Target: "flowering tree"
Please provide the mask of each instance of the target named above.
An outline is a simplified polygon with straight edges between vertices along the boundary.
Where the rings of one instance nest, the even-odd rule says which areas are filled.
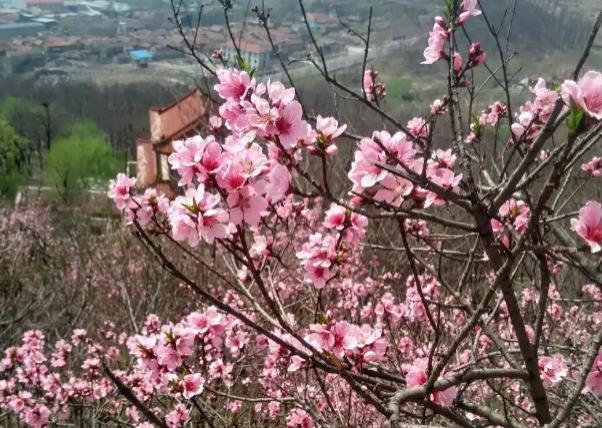
[[[601,285],[602,207],[590,191],[601,172],[600,158],[592,157],[602,132],[602,73],[582,70],[602,20],[600,16],[573,75],[557,88],[538,78],[530,89],[532,97],[517,109],[511,103],[504,50],[497,36],[503,78],[495,77],[507,97],[476,113],[478,89],[473,70],[487,65],[487,56],[479,43],[470,42],[466,53],[457,46],[462,27],[470,19],[485,19],[494,36],[496,31],[475,1],[445,1],[445,17],[437,17],[424,54],[424,64],[447,63],[448,92],[432,103],[430,116],[400,123],[378,106],[387,93],[376,72],[363,67],[360,91],[340,83],[330,71],[308,23],[307,27],[317,52],[310,59],[329,83],[381,116],[389,128],[356,138],[335,117],[309,117],[294,89],[280,82],[259,82],[239,54],[238,68],[224,67],[215,70],[219,115],[210,119],[212,133],[176,142],[169,162],[179,178],[180,194],[171,201],[152,188],[136,195],[135,180],[121,174],[111,183],[109,194],[142,244],[194,299],[198,309],[164,321],[150,314],[140,331],[128,334],[108,329],[101,340],[81,330],[49,349],[40,331],[26,332],[21,345],[7,349],[1,367],[0,404],[34,427],[74,414],[73,403],[90,403],[108,420],[143,426],[179,427],[202,422],[207,426],[374,427],[432,422],[448,426],[585,426],[598,420],[602,408],[602,290]],[[340,158],[338,147],[345,138],[357,140],[344,192],[336,192],[331,171]],[[269,36],[269,11],[258,7],[254,10]],[[450,127],[440,142],[434,135],[435,126]],[[223,1],[227,26],[231,2]],[[75,371],[76,349],[84,362]],[[195,266],[208,274],[199,281]],[[499,141],[505,127],[509,139]]]

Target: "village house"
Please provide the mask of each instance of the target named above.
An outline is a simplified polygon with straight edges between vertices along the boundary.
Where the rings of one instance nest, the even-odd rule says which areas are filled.
[[[149,110],[149,118],[150,138],[139,138],[136,143],[136,154],[135,173],[137,180],[137,185],[141,188],[153,187],[171,197],[175,196],[177,180],[169,166],[168,157],[173,151],[172,143],[203,132],[207,130],[210,116],[215,110],[212,100],[199,89],[195,89],[179,100],[168,106],[159,108],[153,106]],[[130,169],[130,175],[135,175]]]
[[[243,41],[238,43],[237,47],[239,48],[241,56],[251,68],[256,70],[259,73],[263,73],[271,69],[271,49],[264,43],[259,41],[255,42],[249,42]],[[228,40],[223,50],[225,58],[232,63],[235,63],[237,52],[235,47],[232,41]]]
[[[46,12],[60,12],[64,11],[64,0],[26,0],[25,5],[27,9],[35,9]]]

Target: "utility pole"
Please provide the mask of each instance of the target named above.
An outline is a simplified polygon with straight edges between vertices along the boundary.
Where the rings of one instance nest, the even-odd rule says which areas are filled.
[[[49,108],[50,106],[48,102],[43,102],[42,105],[44,107],[45,111],[45,125],[46,141],[46,145],[47,151],[49,151],[51,147],[52,134],[51,130],[51,126],[50,113]]]

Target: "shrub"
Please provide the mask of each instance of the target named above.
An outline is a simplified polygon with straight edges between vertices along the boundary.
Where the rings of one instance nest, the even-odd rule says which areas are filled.
[[[0,195],[5,196],[13,196],[23,182],[27,171],[27,155],[26,157],[27,146],[25,140],[18,136],[14,130],[6,120],[0,118]]]
[[[106,140],[105,136],[94,123],[87,122],[75,123],[67,137],[57,138],[49,151],[45,168],[45,179],[47,184],[56,190],[63,199],[80,195],[82,191],[102,188],[107,179],[115,174],[119,167],[118,157]]]

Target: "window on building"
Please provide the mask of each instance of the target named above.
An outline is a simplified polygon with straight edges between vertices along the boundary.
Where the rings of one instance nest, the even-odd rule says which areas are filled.
[[[137,162],[135,161],[128,161],[127,163],[126,172],[129,177],[136,177],[137,175]]]
[[[159,153],[159,177],[160,181],[169,181],[170,179],[170,170],[168,160],[168,155],[166,154],[161,153],[160,155]]]

